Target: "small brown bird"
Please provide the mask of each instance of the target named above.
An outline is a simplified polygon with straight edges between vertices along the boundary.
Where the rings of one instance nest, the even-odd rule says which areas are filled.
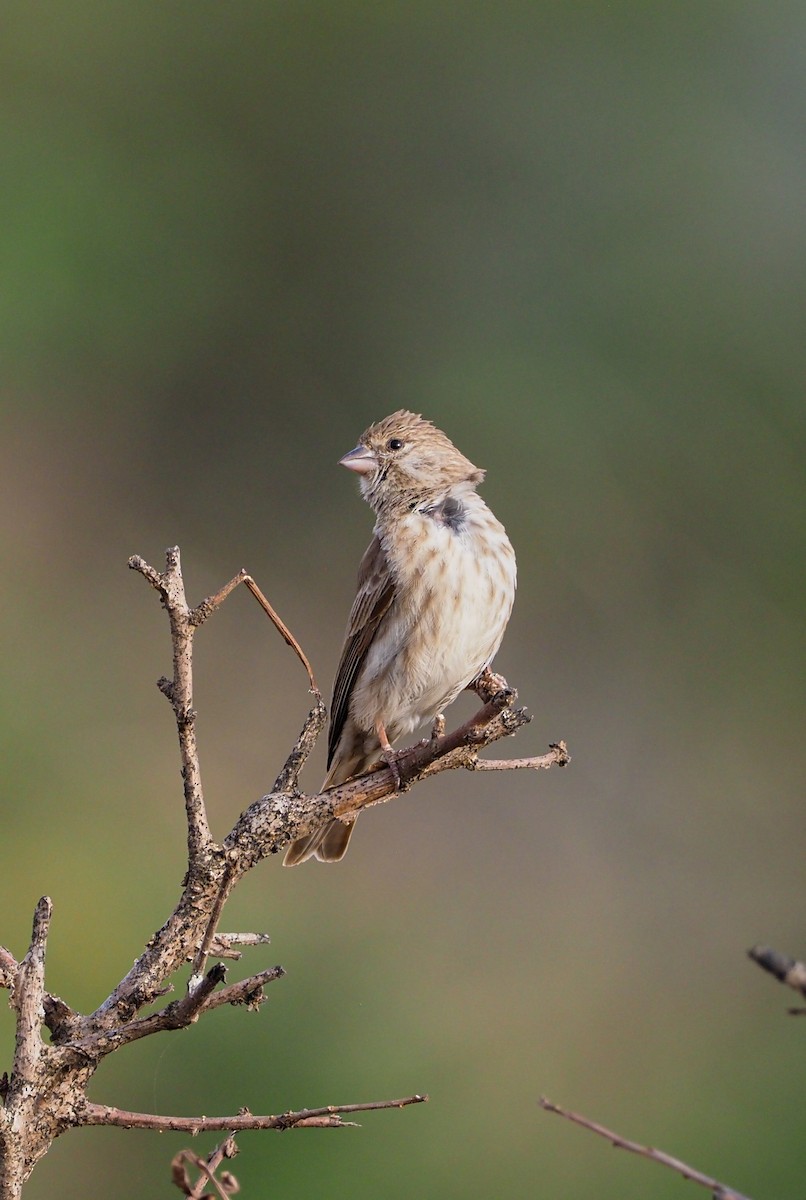
[[[362,493],[377,515],[374,536],[363,557],[333,695],[328,744],[328,773],[322,788],[331,787],[367,770],[381,755],[393,761],[391,743],[437,715],[488,666],[500,645],[513,605],[516,583],[516,559],[504,529],[475,490],[485,476],[430,422],[408,411],[399,411],[366,429],[357,446],[339,461],[359,476]],[[346,851],[354,824],[335,819],[323,828],[290,844],[283,863],[294,866],[313,856],[324,862],[339,861]]]

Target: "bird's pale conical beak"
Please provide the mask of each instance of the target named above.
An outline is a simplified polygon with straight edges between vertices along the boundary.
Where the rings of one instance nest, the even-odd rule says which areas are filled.
[[[360,475],[370,475],[377,469],[377,458],[373,451],[360,444],[339,460],[339,464]]]

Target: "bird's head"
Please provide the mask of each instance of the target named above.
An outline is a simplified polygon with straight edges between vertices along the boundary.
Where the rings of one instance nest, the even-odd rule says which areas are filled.
[[[484,472],[472,464],[453,444],[447,436],[430,422],[411,412],[401,410],[370,426],[362,435],[358,445],[340,460],[341,464],[359,475],[362,494],[376,512],[401,511],[427,500],[444,496],[453,486],[464,483],[475,487],[484,478]]]

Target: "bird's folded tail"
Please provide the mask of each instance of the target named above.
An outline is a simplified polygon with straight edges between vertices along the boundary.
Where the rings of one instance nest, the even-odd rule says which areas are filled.
[[[326,825],[310,834],[295,840],[289,845],[283,860],[283,866],[294,866],[302,863],[313,857],[322,862],[339,862],[346,853],[355,823],[355,819],[347,823],[335,818]]]

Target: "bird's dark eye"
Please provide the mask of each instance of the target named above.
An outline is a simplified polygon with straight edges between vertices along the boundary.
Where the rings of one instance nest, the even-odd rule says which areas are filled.
[[[388,449],[394,451],[400,450],[403,447],[404,443],[401,439],[397,438],[391,438],[388,443]]]

